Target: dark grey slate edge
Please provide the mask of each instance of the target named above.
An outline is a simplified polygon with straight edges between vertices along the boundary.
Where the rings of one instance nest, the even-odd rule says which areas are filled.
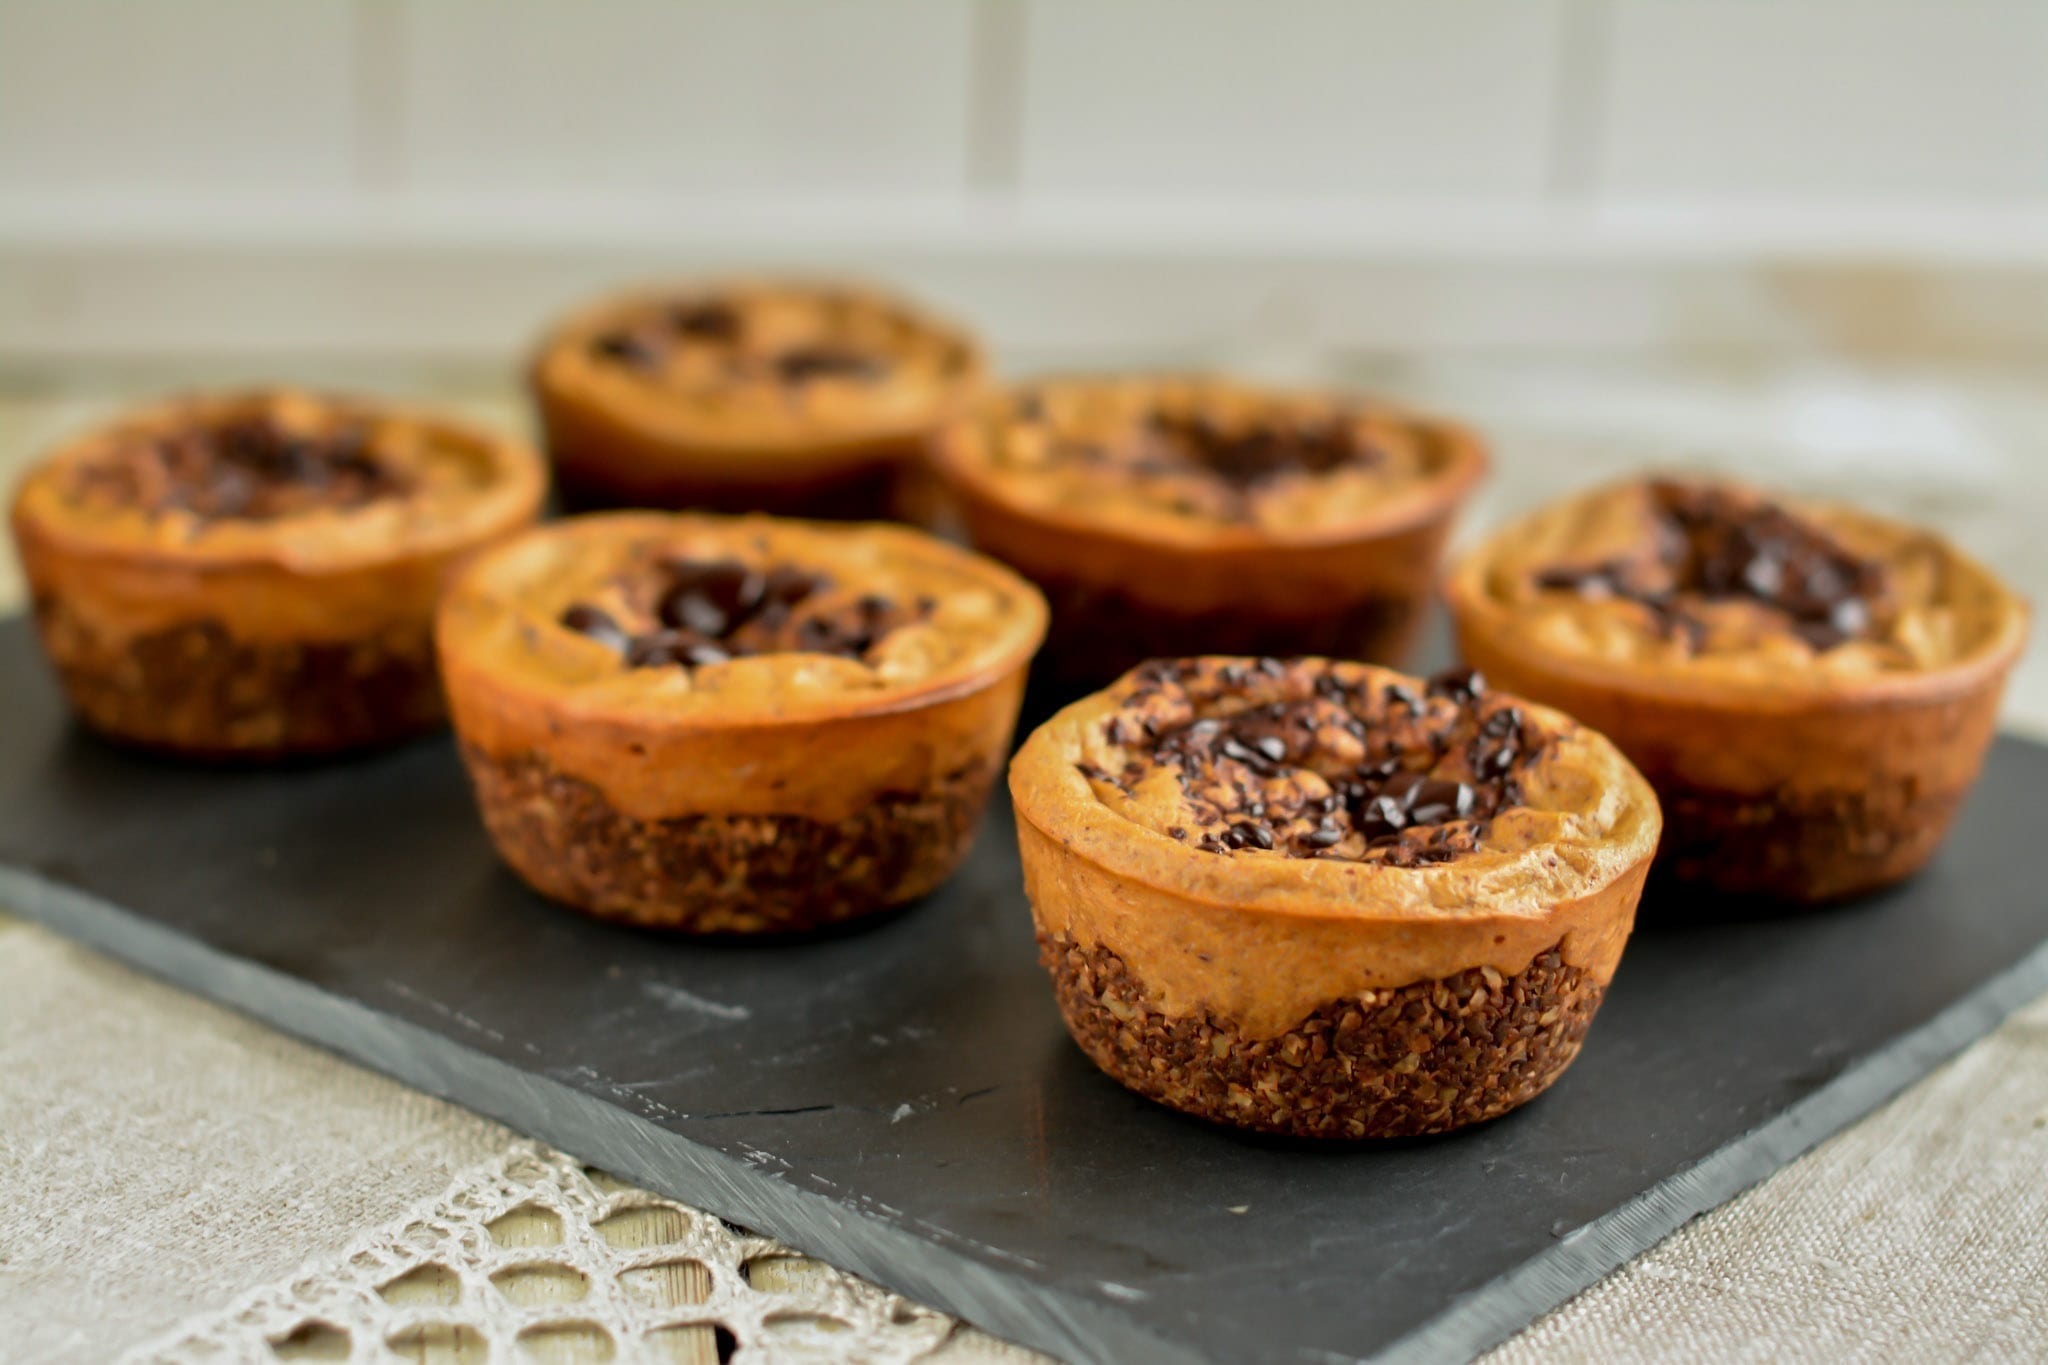
[[[1201,1360],[1192,1350],[1153,1335],[1111,1307],[988,1266],[965,1244],[955,1251],[725,1155],[560,1082],[526,1072],[423,1027],[388,1017],[287,974],[226,954],[86,893],[23,870],[0,866],[0,897],[9,907],[119,959],[425,1090],[478,1111],[643,1185],[771,1234],[918,1300],[935,1304],[1003,1336],[1070,1358],[1130,1362]],[[2048,943],[1744,1137],[1565,1237],[1555,1247],[1465,1297],[1373,1359],[1393,1365],[1470,1359],[1595,1283],[1700,1214],[1725,1202],[1905,1089],[2048,988]]]
[[[1383,1365],[1412,1365],[1470,1358],[1497,1344],[1657,1244],[1690,1220],[1727,1202],[1908,1088],[2048,990],[2048,942],[1919,1026],[1902,1034],[1802,1100],[1691,1167],[1673,1175],[1609,1213],[1564,1235],[1556,1246],[1475,1291],[1373,1359]]]
[[[565,1084],[517,1068],[423,1027],[393,1018],[294,977],[185,937],[97,897],[14,867],[0,866],[0,903],[106,954],[437,1096],[453,1101],[653,1190],[762,1231],[922,1302],[935,1304],[989,1331],[1066,1358],[1123,1362],[1201,1362],[1203,1356],[1154,1335],[1111,1307],[987,1265],[964,1243],[955,1251],[828,1197],[789,1185],[777,1175],[699,1144]]]

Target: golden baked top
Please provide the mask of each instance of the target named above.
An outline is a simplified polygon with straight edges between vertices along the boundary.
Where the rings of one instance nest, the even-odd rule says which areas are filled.
[[[1135,537],[1171,541],[1230,539],[1308,539],[1415,521],[1463,491],[1483,470],[1484,458],[1469,432],[1398,410],[1332,395],[1267,389],[1216,378],[1160,376],[1053,380],[994,396],[944,434],[940,459],[951,474],[1001,500],[1045,516],[1109,528]]]
[[[495,669],[535,694],[579,707],[659,721],[785,719],[884,707],[909,696],[974,685],[1026,658],[1045,633],[1046,607],[1035,589],[994,562],[907,528],[882,525],[829,525],[764,517],[618,513],[574,518],[539,528],[480,557],[458,580],[445,600],[439,629],[444,652],[459,651],[469,665]]]
[[[1297,914],[1425,917],[1546,912],[1611,880],[1653,850],[1660,823],[1655,797],[1610,743],[1554,711],[1489,691],[1475,673],[1448,673],[1428,683],[1364,664],[1308,659],[1289,661],[1212,658],[1150,662],[1056,717],[1028,740],[1012,771],[1020,816],[1089,857],[1138,880],[1184,888],[1199,882],[1232,904]]]
[[[1740,484],[1673,478],[1612,485],[1552,505],[1503,529],[1459,567],[1451,587],[1462,608],[1486,609],[1525,645],[1592,664],[1781,688],[1802,677],[1826,683],[1943,669],[1995,649],[2023,626],[2023,608],[1989,572],[1930,532],[1848,508],[1784,503]]]
[[[749,448],[871,438],[918,430],[944,419],[980,384],[984,367],[979,349],[963,331],[896,298],[851,286],[733,281],[638,292],[606,300],[568,319],[550,335],[536,364],[536,381],[557,398],[573,397],[604,405],[613,415],[675,439]]]
[[[515,444],[433,417],[363,400],[274,390],[183,398],[131,412],[60,447],[27,474],[14,500],[16,522],[82,546],[203,561],[261,558],[296,568],[335,567],[406,550],[428,551],[465,542],[535,513],[545,492],[538,456]]]

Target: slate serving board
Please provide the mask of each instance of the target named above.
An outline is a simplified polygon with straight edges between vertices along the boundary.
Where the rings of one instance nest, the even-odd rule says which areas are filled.
[[[1340,1149],[1249,1139],[1153,1108],[1100,1077],[1065,1037],[1035,957],[1006,804],[997,803],[968,867],[937,896],[866,931],[780,947],[717,946],[665,940],[590,924],[534,898],[492,859],[449,744],[434,740],[367,760],[269,773],[187,769],[114,750],[70,724],[20,619],[0,626],[0,903],[164,977],[542,1138],[590,1161],[1056,1355],[1112,1360],[1460,1359],[1499,1339],[1893,1094],[2048,986],[2048,904],[2036,863],[2048,749],[2002,738],[1945,854],[1913,884],[1850,909],[1792,919],[1733,919],[1651,902],[1582,1057],[1550,1094],[1509,1118],[1448,1138]]]

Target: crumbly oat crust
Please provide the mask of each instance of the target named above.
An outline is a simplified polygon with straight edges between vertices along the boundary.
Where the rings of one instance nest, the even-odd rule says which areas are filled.
[[[270,759],[381,745],[433,728],[445,716],[431,642],[435,607],[443,581],[460,560],[535,519],[545,492],[540,462],[526,447],[436,417],[370,402],[285,390],[195,396],[134,410],[57,448],[22,481],[11,519],[45,650],[86,722],[118,740],[208,758]]]
[[[923,791],[883,793],[850,817],[832,823],[799,815],[697,814],[646,821],[622,814],[595,785],[562,775],[539,755],[506,760],[465,745],[463,753],[486,825],[502,857],[544,895],[597,916],[645,928],[704,934],[790,933],[823,928],[915,900],[948,878],[968,851],[991,787],[995,765],[986,762],[946,776]]]
[[[335,753],[395,743],[440,727],[446,716],[429,631],[423,628],[344,643],[234,640],[216,621],[187,624],[128,639],[115,649],[96,644],[61,600],[39,599],[36,604],[37,620],[72,706],[92,728],[127,743],[203,759],[251,761]]]
[[[1205,1015],[1168,1015],[1113,950],[1040,933],[1040,959],[1051,974],[1062,1015],[1075,1041],[1105,1072],[1141,1095],[1196,1117],[1282,1136],[1352,1139],[1416,1136],[1442,1132],[1496,1117],[1534,1098],[1556,1080],[1578,1053],[1605,988],[1549,949],[1512,977],[1486,966],[1407,986],[1370,989],[1322,1005],[1277,1037],[1248,1038],[1233,1022]]]

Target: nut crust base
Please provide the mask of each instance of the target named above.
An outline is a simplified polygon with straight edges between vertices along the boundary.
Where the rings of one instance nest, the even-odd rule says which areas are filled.
[[[1753,796],[1686,786],[1666,780],[1657,784],[1667,824],[1652,875],[1727,894],[1759,897],[1788,904],[1820,904],[1851,898],[1897,882],[1917,872],[1936,853],[1967,791],[1915,791],[1909,782],[1880,783],[1864,790],[1834,789],[1820,793]]]
[[[745,452],[693,449],[640,433],[580,398],[556,397],[543,390],[537,394],[556,496],[566,512],[590,512],[624,508],[659,508],[738,514],[753,513],[826,520],[885,520],[898,516],[910,496],[911,472],[922,457],[923,439],[874,440],[841,447],[823,446],[809,458],[780,470],[775,459],[749,458]]]
[[[238,640],[214,620],[190,623],[139,636],[116,647],[99,640],[58,602],[43,600],[35,604],[38,627],[71,705],[86,725],[117,741],[192,758],[231,761],[317,756],[384,746],[439,728],[447,718],[428,629],[349,642]]]
[[[1375,989],[1324,1004],[1279,1037],[1248,1041],[1232,1023],[1203,1016],[1167,1017],[1114,950],[1040,933],[1040,957],[1052,976],[1061,1013],[1074,1040],[1105,1073],[1146,1098],[1210,1121],[1281,1136],[1346,1139],[1416,1136],[1443,1132],[1502,1115],[1547,1089],[1577,1055],[1605,987],[1549,949],[1511,978],[1485,967],[1397,988]]]
[[[984,763],[947,776],[924,791],[883,794],[851,818],[832,824],[796,815],[698,814],[655,820],[640,820],[619,812],[594,785],[561,773],[539,755],[502,759],[467,744],[461,747],[488,832],[503,859],[540,894],[596,917],[650,929],[699,934],[793,933],[819,929],[903,904],[931,891],[952,873],[968,850],[994,779],[994,768]]]

